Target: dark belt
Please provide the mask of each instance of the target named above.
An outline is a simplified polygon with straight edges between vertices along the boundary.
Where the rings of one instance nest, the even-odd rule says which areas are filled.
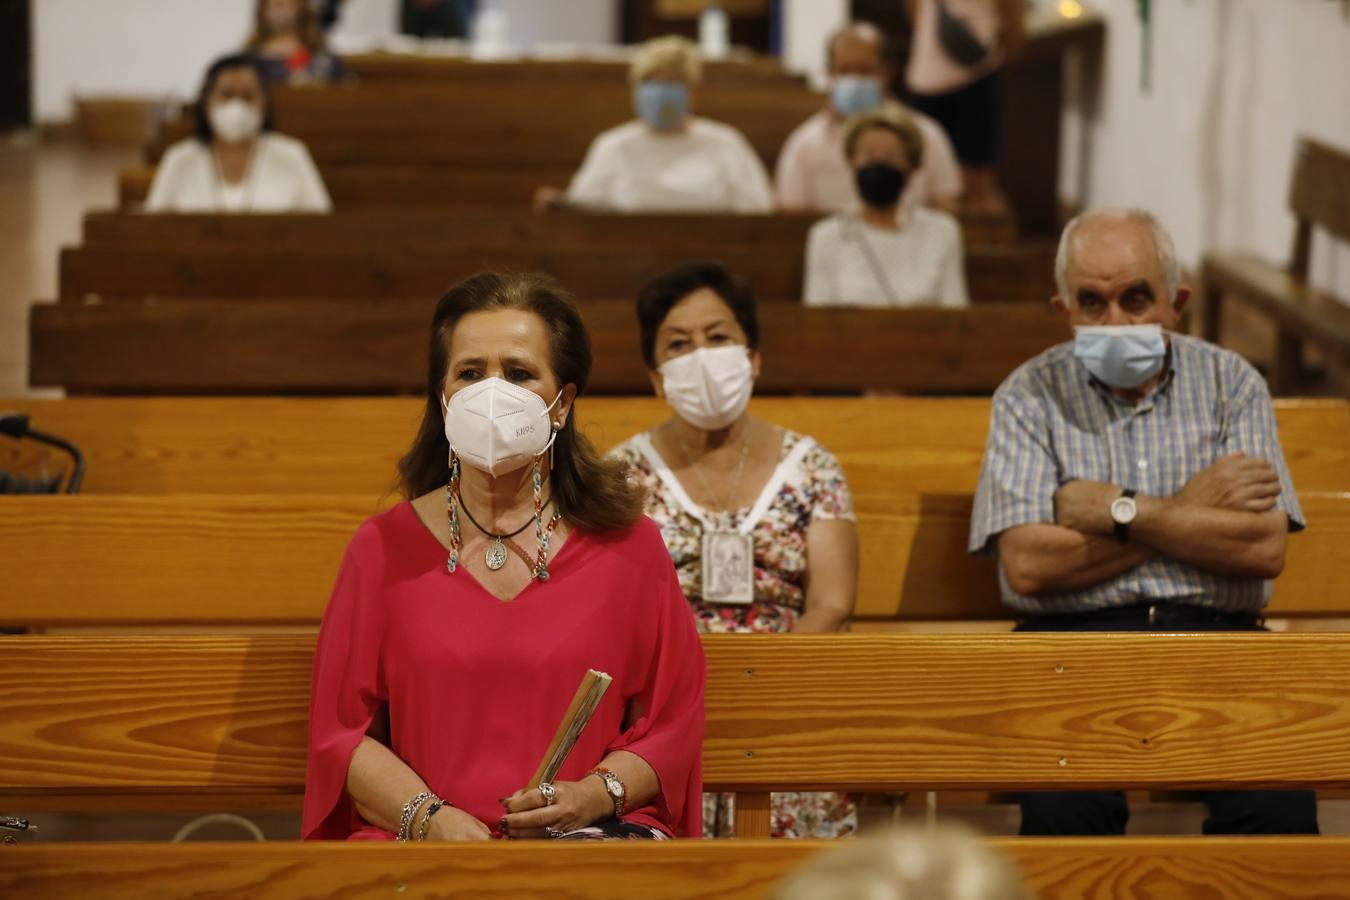
[[[1253,627],[1261,624],[1263,620],[1259,613],[1245,612],[1233,612],[1189,605],[1160,603],[1156,604],[1142,604],[1073,613],[1027,616],[1028,623],[1061,624],[1074,624],[1088,622],[1170,627],[1176,626],[1219,625],[1242,627]]]

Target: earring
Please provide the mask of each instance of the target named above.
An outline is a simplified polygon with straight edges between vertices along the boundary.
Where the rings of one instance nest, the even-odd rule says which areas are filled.
[[[553,436],[549,446],[549,453],[550,473],[552,474],[554,470],[554,453],[557,441],[557,437],[564,426],[555,421],[552,425]]]
[[[453,574],[457,569],[461,544],[461,539],[458,512],[459,486],[459,460],[452,450],[450,476],[447,486],[447,512],[450,529],[450,547],[447,562],[447,572]]]

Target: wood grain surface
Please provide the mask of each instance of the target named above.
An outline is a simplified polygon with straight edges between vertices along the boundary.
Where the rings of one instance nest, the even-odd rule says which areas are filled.
[[[1350,785],[1350,640],[1343,635],[1271,634],[1184,634],[985,635],[712,635],[702,638],[709,662],[703,780],[708,790],[1083,789],[1184,789],[1270,786],[1322,788]],[[297,794],[302,790],[312,635],[118,638],[29,636],[0,638],[0,797],[19,810],[24,795],[66,796],[77,809],[80,796],[125,795],[130,809],[136,796]]]
[[[597,900],[697,900],[716,897],[731,900],[768,900],[787,873],[833,845],[820,841],[736,841],[641,844],[513,844],[352,846],[339,843],[38,844],[0,849],[0,893],[25,900],[63,900],[75,896],[96,896],[105,900],[194,900],[245,896],[254,900],[358,900],[362,898],[439,898],[469,895],[482,898]],[[1072,838],[994,839],[988,843],[1011,858],[1041,900],[1341,900],[1350,894],[1350,838]]]
[[[264,397],[196,398],[71,398],[56,400],[0,397],[0,409],[27,412],[34,426],[73,440],[88,457],[84,493],[318,493],[338,491],[372,497],[382,496],[393,482],[397,460],[411,443],[424,407],[418,398],[286,398]],[[817,439],[841,460],[855,495],[975,491],[991,414],[988,398],[761,398],[753,399],[750,414]],[[1350,491],[1350,404],[1340,399],[1276,400],[1275,413],[1285,457],[1296,487],[1303,492]],[[583,432],[602,451],[669,418],[669,406],[655,398],[584,397],[575,408]],[[63,472],[64,458],[33,443],[0,439],[0,469],[31,474]]]
[[[201,495],[180,494],[13,497],[0,504],[0,543],[7,549],[6,602],[0,605],[0,625],[27,626],[114,624],[298,624],[318,622],[347,541],[365,518],[399,498],[386,495],[329,494]],[[970,494],[868,494],[856,497],[860,543],[860,572],[856,617],[861,620],[1000,620],[1008,617],[1000,602],[993,560],[971,558],[966,550],[972,501]],[[1276,582],[1268,614],[1277,617],[1345,617],[1350,611],[1345,572],[1350,568],[1350,494],[1303,494],[1300,499],[1311,528],[1290,537],[1285,571]]]
[[[402,233],[394,243],[353,243],[346,248],[315,243],[288,250],[282,265],[275,250],[263,244],[205,249],[191,245],[135,248],[66,247],[60,253],[59,293],[64,300],[90,297],[239,298],[347,298],[438,297],[452,284],[483,270],[544,272],[559,280],[568,290],[585,297],[634,297],[651,280],[691,260],[721,263],[752,286],[759,300],[766,302],[799,302],[803,292],[805,242],[783,241],[770,248],[688,239],[673,244],[651,241],[617,247],[543,242],[448,243]],[[1053,246],[1047,243],[967,248],[965,270],[969,296],[976,303],[1045,303],[1052,294]]]
[[[426,345],[433,302],[428,299],[171,300],[147,299],[34,305],[30,320],[30,379],[35,386],[60,385],[72,393],[235,394],[424,393]],[[755,389],[766,395],[861,391],[867,387],[913,393],[991,393],[1018,364],[1068,337],[1067,326],[1042,303],[998,303],[975,309],[812,309],[783,302],[761,317],[761,341],[765,363]],[[585,301],[580,305],[590,333],[594,362],[589,394],[650,395],[650,375],[641,358],[636,324],[630,301]]]

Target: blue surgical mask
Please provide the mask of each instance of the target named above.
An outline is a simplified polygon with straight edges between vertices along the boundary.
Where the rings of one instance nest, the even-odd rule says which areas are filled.
[[[676,81],[652,81],[641,82],[634,91],[634,104],[637,115],[641,118],[652,128],[659,131],[671,131],[679,128],[689,114],[689,91],[686,84]]]
[[[1084,326],[1076,328],[1074,354],[1093,375],[1110,387],[1125,389],[1137,387],[1161,372],[1165,360],[1166,345],[1160,324],[1119,326]]]
[[[850,116],[873,110],[881,106],[883,101],[882,85],[878,78],[860,76],[840,76],[834,80],[831,90],[831,103],[835,110],[843,116]]]

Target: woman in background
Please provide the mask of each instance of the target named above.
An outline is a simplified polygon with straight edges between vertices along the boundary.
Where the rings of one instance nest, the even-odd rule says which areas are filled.
[[[670,36],[646,42],[632,63],[629,74],[637,118],[596,136],[564,195],[555,188],[541,188],[536,195],[536,208],[543,209],[562,203],[584,208],[628,212],[701,212],[764,213],[772,210],[773,198],[768,173],[752,146],[736,128],[693,115],[695,92],[701,81],[702,65],[697,48],[685,38]]]
[[[340,59],[327,50],[325,37],[317,13],[307,0],[257,0],[254,30],[244,49],[259,57],[266,78],[269,82],[290,84],[321,83],[344,80],[348,75]]]
[[[808,235],[805,271],[804,302],[809,306],[963,307],[968,305],[960,225],[952,215],[917,204],[901,204],[906,183],[922,163],[923,139],[912,119],[896,104],[854,117],[846,127],[844,146],[863,204],[860,211],[841,212],[814,225]]]
[[[207,71],[195,108],[197,123],[196,134],[168,148],[156,172],[145,207],[148,212],[331,212],[332,205],[319,173],[306,147],[299,141],[273,132],[271,101],[258,61],[247,55],[231,55],[215,61]]]

